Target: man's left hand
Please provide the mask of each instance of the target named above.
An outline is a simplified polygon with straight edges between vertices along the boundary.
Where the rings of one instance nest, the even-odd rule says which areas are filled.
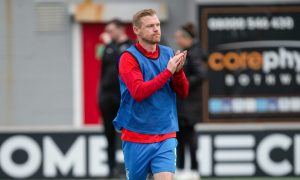
[[[185,63],[187,54],[187,50],[186,50],[182,53],[184,53],[184,56],[178,61],[181,61],[178,65],[176,69],[176,72],[179,72],[183,67]],[[177,50],[175,55],[180,53],[179,49],[178,52]]]

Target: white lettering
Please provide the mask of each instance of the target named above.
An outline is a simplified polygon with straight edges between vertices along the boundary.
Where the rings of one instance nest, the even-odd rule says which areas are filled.
[[[209,18],[208,21],[208,28],[213,31],[218,30],[244,30],[246,26],[246,24],[244,18],[226,17],[221,17],[219,18]]]
[[[275,75],[271,74],[267,75],[266,74],[265,79],[266,85],[273,86],[271,85],[275,85],[276,82]]]
[[[263,71],[266,73],[268,73],[273,70],[277,68],[279,64],[279,58],[277,53],[273,51],[268,51],[263,53],[263,60],[264,62],[263,67]]]
[[[262,53],[263,55],[263,71],[264,73],[268,73],[271,72],[271,71],[279,68],[284,69],[295,69],[296,72],[300,72],[300,56],[299,52],[295,51],[289,51],[282,47],[277,51],[279,51],[278,53],[275,51],[266,51]]]
[[[257,162],[261,169],[266,173],[272,176],[283,176],[291,172],[292,171],[292,167],[289,161],[286,159],[279,162],[276,162],[271,159],[270,156],[271,151],[275,148],[280,148],[286,151],[288,150],[292,143],[291,138],[286,135],[282,134],[273,134],[264,138],[260,143],[257,148]]]
[[[225,76],[225,85],[228,86],[233,86],[235,84],[235,80],[233,76],[234,75],[228,74]]]
[[[290,85],[291,83],[292,78],[290,74],[289,74],[283,73],[285,74],[280,74],[279,77],[280,81],[282,85]]]
[[[273,29],[284,30],[286,29],[289,30],[294,28],[294,19],[292,17],[288,16],[284,17],[283,16],[279,16],[277,17],[273,17],[271,20],[271,25]]]
[[[109,172],[109,170],[107,162],[107,150],[106,152],[107,143],[106,138],[102,136],[90,136],[89,139],[89,172],[90,176],[107,176]]]
[[[241,74],[238,79],[239,80],[239,84],[242,86],[248,86],[250,82],[250,80],[249,76],[245,74]]]
[[[261,81],[262,79],[260,74],[255,74],[253,75],[254,83],[257,87],[258,86],[261,85]]]
[[[218,176],[232,176],[233,174],[236,176],[253,176],[255,173],[255,168],[254,164],[250,162],[251,163],[244,163],[238,162],[240,163],[217,163],[215,166],[215,174]]]
[[[296,72],[300,72],[300,53],[296,51],[293,52],[295,63],[296,66],[295,67]]]
[[[247,20],[247,25],[249,30],[259,29],[264,30],[270,29],[269,28],[269,22],[267,18],[265,17],[248,17]]]
[[[279,112],[289,112],[291,110],[290,106],[290,102],[289,98],[285,97],[282,97],[278,99],[278,108]]]
[[[57,175],[57,171],[60,170],[60,171],[63,175],[67,175],[72,168],[73,170],[73,175],[77,177],[84,176],[86,175],[86,162],[85,158],[86,154],[86,140],[84,136],[79,136],[65,154],[63,154],[51,137],[47,136],[43,138],[44,154],[44,172],[46,177],[54,177]]]
[[[29,137],[21,135],[17,135],[19,136],[13,136],[7,139],[2,145],[0,153],[0,164],[2,164],[3,171],[9,176],[16,178],[26,178],[32,175],[37,171],[40,166],[41,162],[41,153],[40,149],[38,145],[34,140]],[[22,150],[26,152],[28,156],[28,159],[22,164],[16,164],[13,160],[12,156],[13,154],[16,150]]]
[[[284,69],[288,68],[292,69],[294,66],[293,56],[292,52],[288,51],[284,48],[279,48],[280,64],[281,68]]]
[[[208,135],[203,135],[198,138],[198,147],[199,147],[197,151],[197,159],[199,163],[199,170],[201,175],[206,176],[211,176],[212,174],[212,141],[210,136]]]
[[[252,17],[254,16],[250,16],[248,17],[211,17],[209,18],[207,23],[209,30],[215,31],[217,30],[221,31],[228,30],[268,30],[274,28],[272,29],[279,30],[290,30],[294,28],[294,20],[292,17],[288,16],[276,16],[269,19],[269,17],[265,16],[260,16]]]
[[[300,175],[300,135],[295,135],[294,140],[294,169],[295,175]]]
[[[297,74],[296,77],[296,81],[297,85],[300,85],[300,74]]]

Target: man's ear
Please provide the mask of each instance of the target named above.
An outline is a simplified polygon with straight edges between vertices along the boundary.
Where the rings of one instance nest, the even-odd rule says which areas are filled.
[[[133,30],[136,35],[138,35],[138,27],[137,26],[133,26]]]

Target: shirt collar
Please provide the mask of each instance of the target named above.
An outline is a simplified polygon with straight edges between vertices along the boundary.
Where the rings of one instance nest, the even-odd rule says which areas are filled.
[[[156,46],[156,50],[153,52],[149,52],[143,47],[142,46],[138,41],[136,44],[137,49],[145,56],[149,58],[157,58],[159,54],[159,52],[158,43]]]

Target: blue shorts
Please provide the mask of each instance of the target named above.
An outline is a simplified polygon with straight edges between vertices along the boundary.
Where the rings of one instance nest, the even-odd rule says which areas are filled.
[[[125,141],[122,141],[122,149],[123,149],[125,165],[127,180],[146,180],[148,174],[155,174],[161,172],[170,172],[175,173],[176,165],[176,150],[177,142],[176,138],[172,138],[156,143],[144,144]]]

